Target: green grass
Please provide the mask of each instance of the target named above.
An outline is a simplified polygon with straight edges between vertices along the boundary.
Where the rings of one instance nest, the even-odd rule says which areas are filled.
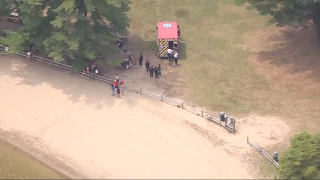
[[[295,121],[299,118],[306,117],[310,119],[319,117],[319,96],[292,90],[292,86],[288,86],[277,84],[276,76],[271,77],[272,71],[279,69],[270,69],[264,74],[257,70],[257,65],[248,60],[258,53],[253,51],[255,45],[262,45],[257,49],[274,48],[274,43],[265,42],[261,37],[264,33],[271,34],[263,31],[272,25],[269,16],[260,16],[257,11],[234,5],[234,0],[203,0],[199,1],[189,0],[139,0],[133,1],[129,15],[131,20],[130,29],[130,36],[138,39],[137,45],[146,53],[157,56],[156,40],[157,36],[155,27],[159,21],[177,21],[181,29],[180,51],[179,62],[181,67],[164,69],[172,74],[165,83],[160,85],[168,95],[181,97],[187,102],[192,102],[216,112],[222,110],[237,117],[245,116],[249,114],[272,115],[283,117],[289,122]],[[318,133],[319,121],[311,121],[307,123],[301,123],[299,128],[305,128]],[[276,171],[274,167],[267,165],[259,167],[265,174],[274,174]],[[183,84],[171,78],[183,77]],[[282,55],[282,59],[287,60],[292,57]],[[296,84],[300,83],[293,80],[292,84]]]
[[[317,98],[310,99],[310,94],[304,92],[292,91],[293,87],[291,84],[299,85],[299,81],[295,80],[291,81],[288,86],[277,83],[277,76],[271,76],[272,72],[279,69],[272,67],[263,73],[257,70],[258,65],[248,60],[258,53],[254,52],[255,46],[260,45],[258,49],[262,52],[265,48],[274,49],[274,40],[266,41],[260,37],[266,34],[267,38],[271,33],[264,30],[270,26],[270,16],[260,16],[256,10],[249,10],[245,7],[234,6],[234,0],[203,0],[199,1],[187,0],[141,0],[133,1],[129,15],[131,20],[130,29],[130,36],[138,39],[137,45],[146,53],[157,56],[156,40],[157,36],[155,27],[159,21],[177,21],[181,29],[180,52],[179,61],[180,67],[163,69],[175,77],[183,77],[182,82],[172,80],[172,76],[161,85],[167,95],[183,98],[187,102],[192,102],[216,112],[222,110],[237,117],[247,116],[248,114],[273,115],[288,118],[302,118],[306,116],[318,119],[319,115],[317,108],[320,104]],[[298,128],[305,127],[315,132],[320,132],[316,129],[318,121],[313,121]],[[293,57],[281,55],[280,59],[289,61]]]
[[[119,67],[121,67],[122,60],[120,59],[108,59],[107,61],[106,59],[105,65]]]
[[[269,18],[260,16],[256,11],[249,11],[242,7],[233,6],[233,0],[203,0],[199,1],[183,0],[170,1],[168,0],[139,0],[132,3],[132,10],[129,15],[132,21],[130,30],[132,35],[139,36],[144,42],[140,43],[141,47],[151,52],[156,53],[156,45],[155,41],[156,37],[155,27],[158,21],[177,21],[181,27],[182,42],[186,48],[181,50],[180,57],[180,61],[182,65],[179,70],[186,76],[185,80],[186,86],[191,92],[188,99],[202,106],[208,106],[212,109],[218,111],[222,110],[236,114],[246,114],[258,110],[263,113],[271,112],[275,111],[274,107],[261,103],[269,98],[262,95],[269,91],[268,82],[264,76],[256,73],[247,60],[253,54],[241,48],[245,42],[244,35],[265,27]]]

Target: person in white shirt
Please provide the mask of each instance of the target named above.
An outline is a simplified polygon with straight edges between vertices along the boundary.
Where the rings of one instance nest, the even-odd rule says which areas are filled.
[[[177,67],[177,64],[179,53],[177,52],[174,54],[175,64]]]
[[[168,54],[168,58],[173,52],[173,50],[169,48],[168,48],[167,52]]]
[[[28,60],[30,61],[31,57],[31,52],[29,50],[27,53]]]
[[[9,50],[9,49],[6,45],[5,50],[7,53]]]

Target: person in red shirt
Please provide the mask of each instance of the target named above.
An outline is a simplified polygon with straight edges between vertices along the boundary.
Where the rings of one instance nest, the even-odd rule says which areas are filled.
[[[113,82],[114,88],[116,88],[118,87],[118,82],[116,80]]]
[[[122,79],[120,82],[120,88],[123,96],[124,92],[124,87],[125,81]]]
[[[86,71],[88,75],[89,73],[90,75],[90,70],[88,66]]]
[[[120,85],[126,84],[125,83],[125,81],[123,79],[120,81]]]

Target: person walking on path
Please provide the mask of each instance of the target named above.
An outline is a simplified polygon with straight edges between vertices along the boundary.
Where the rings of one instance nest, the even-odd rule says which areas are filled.
[[[143,57],[142,53],[140,53],[139,62],[139,66],[142,66],[143,61]]]
[[[153,73],[154,69],[152,64],[149,70],[150,74],[150,77],[153,77]]]
[[[178,59],[179,53],[177,52],[174,54],[175,64],[177,66]]]
[[[116,88],[117,94],[117,98],[120,98],[120,93],[121,91],[119,87]]]
[[[149,72],[150,66],[150,62],[148,60],[148,58],[145,64],[147,72]]]
[[[159,78],[158,71],[158,69],[156,65],[154,68],[155,78]]]
[[[159,71],[158,75],[161,76],[161,65],[159,63],[158,68],[158,73]]]
[[[114,96],[114,94],[115,88],[113,84],[112,83],[111,88],[112,96]]]

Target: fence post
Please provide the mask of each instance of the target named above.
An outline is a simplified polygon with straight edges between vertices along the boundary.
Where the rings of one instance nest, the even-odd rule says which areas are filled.
[[[163,95],[161,95],[161,101],[163,101]]]
[[[247,144],[249,144],[249,137],[247,137]]]
[[[140,87],[139,92],[141,95],[142,93],[142,89]]]
[[[203,109],[201,112],[201,116],[203,117]]]
[[[183,105],[183,101],[181,104],[182,110],[184,108]]]

